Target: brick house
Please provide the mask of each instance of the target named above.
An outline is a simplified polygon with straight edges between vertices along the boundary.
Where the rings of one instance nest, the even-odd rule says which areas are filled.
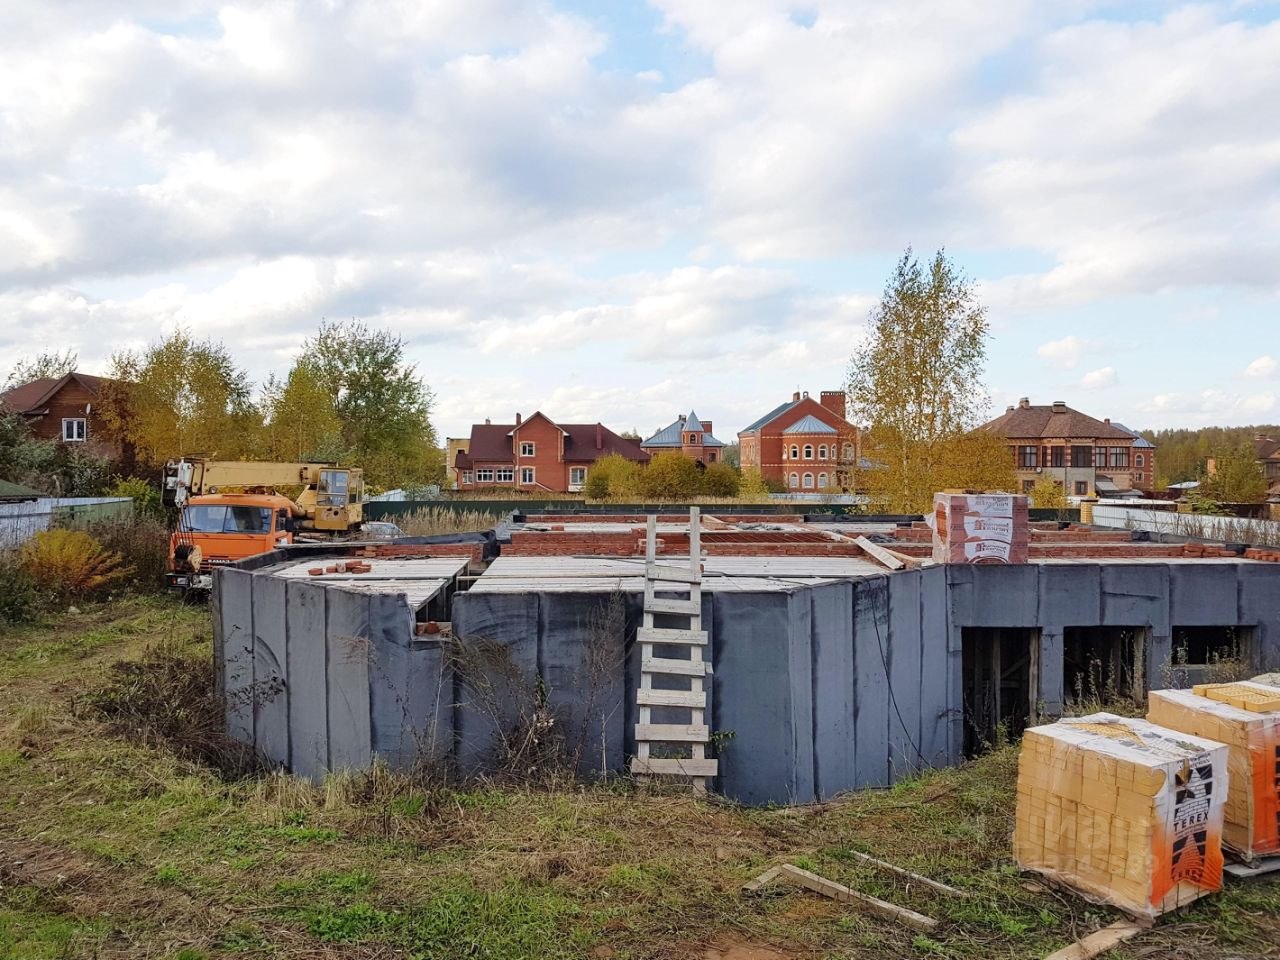
[[[1280,498],[1280,440],[1261,435],[1255,436],[1252,442],[1256,457],[1266,479],[1269,498]]]
[[[53,440],[79,447],[94,455],[116,460],[121,459],[124,451],[121,443],[110,436],[95,408],[99,406],[103,388],[110,380],[77,372],[71,372],[60,378],[37,379],[13,388],[0,395],[0,405],[24,417],[36,439]]]
[[[1061,485],[1068,496],[1083,496],[1095,493],[1100,496],[1135,495],[1138,490],[1153,486],[1155,450],[1148,441],[1107,418],[1099,420],[1071,408],[1061,401],[1046,405],[1032,405],[1028,398],[1022,398],[1016,406],[1009,406],[1003,415],[980,427],[1007,440],[1022,491],[1029,491],[1040,476],[1047,475]]]
[[[713,436],[712,422],[700,420],[692,410],[688,416],[680,414],[675,421],[640,443],[641,449],[651,456],[660,452],[677,451],[706,465],[723,459],[724,443]]]
[[[806,392],[795,392],[790,401],[781,404],[738,433],[741,469],[758,469],[765,479],[799,492],[852,487],[859,454],[860,438],[859,429],[846,420],[846,397],[844,391],[822,391],[819,400],[815,400]]]
[[[615,453],[642,464],[650,460],[637,441],[624,438],[599,424],[558,424],[539,411],[524,420],[518,412],[514,424],[474,424],[465,450],[458,449],[453,466],[457,472],[459,491],[476,490],[494,487],[510,487],[531,491],[579,492],[584,484],[588,468],[599,458]]]

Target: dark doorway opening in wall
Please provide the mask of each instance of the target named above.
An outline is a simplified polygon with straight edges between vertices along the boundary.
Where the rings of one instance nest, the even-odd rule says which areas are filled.
[[[1005,739],[1019,737],[1032,720],[1039,673],[1040,630],[1035,628],[989,628],[967,627],[962,629],[962,649],[964,704],[964,753],[971,758]]]
[[[1209,682],[1226,682],[1247,677],[1252,672],[1253,658],[1253,627],[1245,625],[1173,626],[1172,631],[1172,684],[1180,687]]]
[[[1074,711],[1083,708],[1097,708],[1114,701],[1125,699],[1141,702],[1145,695],[1145,668],[1148,627],[1102,626],[1092,627],[1068,626],[1063,631],[1063,671],[1064,695]]]

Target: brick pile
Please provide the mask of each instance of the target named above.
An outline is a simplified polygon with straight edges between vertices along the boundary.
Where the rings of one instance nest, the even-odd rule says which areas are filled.
[[[1071,886],[1084,894],[1134,914],[1152,918],[1221,888],[1223,862],[1221,845],[1227,776],[1227,748],[1222,744],[1165,729],[1147,721],[1101,713],[1026,730],[1020,754],[1013,853],[1021,866]]]
[[[1147,718],[1166,727],[1226,744],[1228,779],[1223,832],[1224,841],[1247,859],[1280,853],[1280,688],[1247,682],[1195,686],[1192,691],[1178,690],[1151,691]]]
[[[938,493],[934,499],[934,518],[933,559],[940,563],[991,563],[1022,564],[1027,562],[1030,533],[1027,496],[1005,494],[960,494]]]

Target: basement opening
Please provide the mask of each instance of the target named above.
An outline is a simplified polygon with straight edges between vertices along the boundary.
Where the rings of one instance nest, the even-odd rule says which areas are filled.
[[[1145,663],[1148,629],[1144,626],[1066,626],[1063,636],[1063,668],[1064,694],[1073,711],[1098,707],[1122,699],[1140,702],[1145,694]]]
[[[965,627],[962,631],[962,646],[964,709],[964,752],[967,757],[976,756],[1004,740],[1017,738],[1031,722],[1035,692],[1038,687],[1040,632],[1039,628],[999,628]]]
[[[1189,686],[1198,683],[1225,682],[1243,678],[1251,671],[1254,627],[1243,625],[1209,626],[1173,626],[1172,631],[1172,682],[1178,686]]]

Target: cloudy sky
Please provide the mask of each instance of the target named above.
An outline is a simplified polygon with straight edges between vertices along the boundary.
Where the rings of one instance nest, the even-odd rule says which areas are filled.
[[[281,371],[320,318],[358,317],[400,332],[437,397],[436,426],[456,436],[473,420],[529,412],[650,431],[692,406],[726,438],[794,391],[838,387],[869,312],[901,250],[945,248],[978,285],[993,325],[988,382],[994,411],[1026,394],[1143,427],[1280,421],[1280,4],[974,0],[923,3],[678,0],[408,0],[206,4],[193,0],[8,0],[0,5],[0,369],[39,349],[76,348],[86,371],[105,372],[112,350],[141,346],[180,325],[226,342],[256,379]]]

